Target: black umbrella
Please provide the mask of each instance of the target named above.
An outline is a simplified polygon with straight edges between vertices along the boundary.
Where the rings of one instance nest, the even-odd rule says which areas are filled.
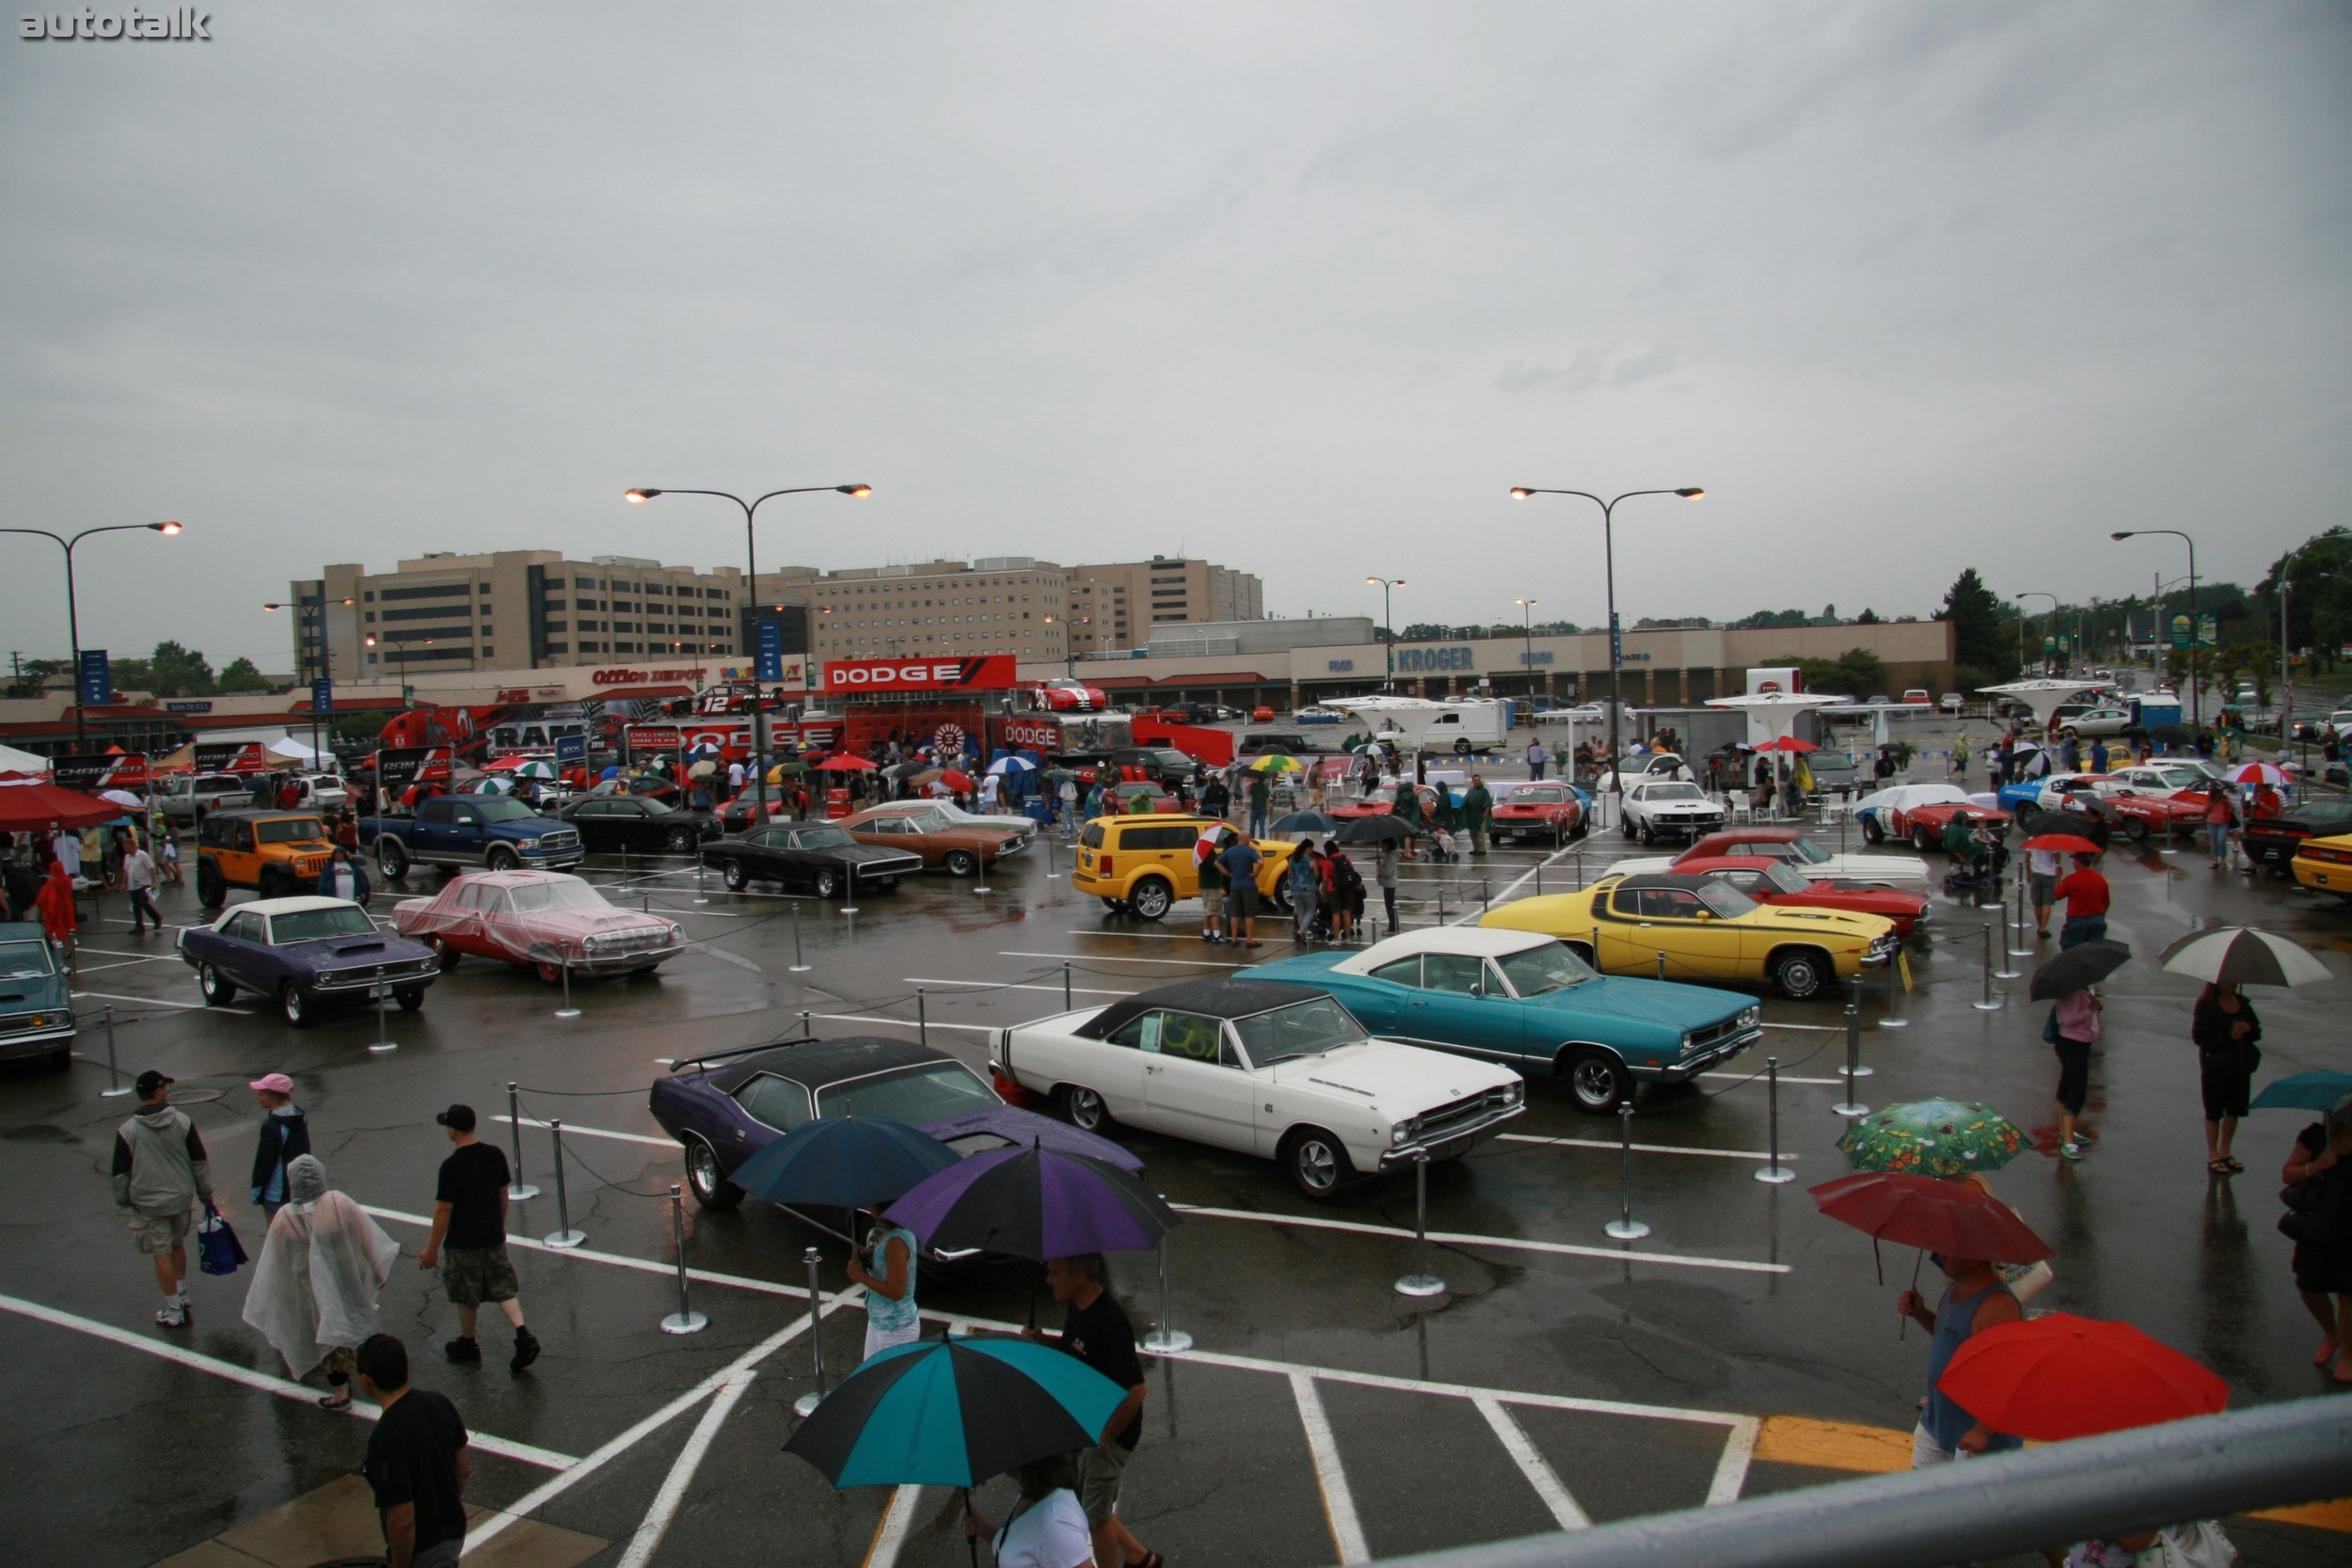
[[[2132,955],[2127,944],[2111,939],[2083,942],[2061,953],[2034,972],[2029,988],[2029,998],[2036,1001],[2053,1001],[2076,992],[2102,980],[2129,960]]]
[[[1336,832],[1338,825],[1336,820],[1324,812],[1310,810],[1301,810],[1286,814],[1270,824],[1269,832],[1276,834],[1294,833],[1327,834]]]
[[[1359,817],[1348,820],[1338,829],[1335,838],[1342,844],[1360,844],[1405,841],[1414,836],[1414,830],[1411,825],[1392,816],[1382,815]]]
[[[935,1174],[905,1192],[886,1214],[934,1250],[979,1249],[1039,1260],[1099,1251],[1150,1249],[1182,1219],[1133,1174],[1100,1159],[1034,1146],[977,1154]]]

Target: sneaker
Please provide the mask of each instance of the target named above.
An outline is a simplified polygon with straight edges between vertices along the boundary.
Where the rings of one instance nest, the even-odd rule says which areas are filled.
[[[527,1327],[517,1327],[516,1334],[515,1348],[509,1370],[516,1373],[521,1372],[535,1361],[541,1354],[542,1346]]]
[[[164,1307],[155,1313],[155,1321],[159,1325],[168,1328],[182,1328],[187,1326],[189,1319],[184,1302],[167,1301]]]
[[[2058,1152],[2065,1160],[2080,1162],[2086,1152],[2083,1145],[2078,1141],[2070,1139],[2060,1144]]]
[[[482,1359],[480,1348],[476,1339],[467,1337],[460,1337],[445,1343],[445,1354],[449,1361],[457,1364],[478,1364]]]

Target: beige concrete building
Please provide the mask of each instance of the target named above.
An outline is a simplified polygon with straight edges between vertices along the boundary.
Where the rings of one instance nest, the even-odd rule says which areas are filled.
[[[809,654],[817,660],[910,656],[964,656],[1004,654],[1036,661],[1066,658],[1070,604],[1069,573],[1056,563],[1024,556],[934,562],[825,572],[788,567],[757,578],[763,610],[787,620],[796,607],[806,610]]]
[[[1155,626],[1258,620],[1263,616],[1263,582],[1256,576],[1194,558],[1155,556],[1149,561],[1073,565],[1069,568],[1073,613],[1078,624],[1080,652],[1136,649],[1150,644]]]
[[[322,578],[291,583],[296,667],[310,676],[325,672],[341,680],[362,680],[406,672],[531,669],[596,661],[737,655],[744,645],[742,576],[733,567],[708,572],[634,557],[602,556],[577,562],[553,549],[475,553],[439,552],[399,562],[392,572],[374,575],[359,564],[328,564]]]

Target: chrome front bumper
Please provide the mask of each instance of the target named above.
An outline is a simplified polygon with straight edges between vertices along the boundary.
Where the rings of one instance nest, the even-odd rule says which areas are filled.
[[[1441,1159],[1463,1153],[1477,1143],[1497,1134],[1505,1123],[1523,1115],[1527,1104],[1523,1098],[1518,1103],[1501,1108],[1449,1129],[1435,1136],[1391,1148],[1381,1155],[1378,1168],[1384,1172],[1412,1164],[1417,1157]]]

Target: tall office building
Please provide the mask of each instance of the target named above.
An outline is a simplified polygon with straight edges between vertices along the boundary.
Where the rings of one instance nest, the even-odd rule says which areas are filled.
[[[1149,645],[1154,626],[1257,620],[1263,617],[1263,583],[1256,576],[1198,559],[1158,556],[1143,562],[1073,565],[1067,569],[1073,614],[1079,621],[1081,653],[1123,650]]]
[[[322,578],[292,582],[297,670],[354,679],[447,669],[505,670],[679,657],[737,655],[741,648],[742,577],[734,567],[707,572],[640,558],[604,555],[578,562],[551,549],[473,554],[440,552],[401,562],[390,573],[372,574],[361,564],[328,564]]]
[[[1067,573],[1055,563],[1023,556],[927,562],[819,572],[812,568],[786,568],[758,574],[761,612],[785,615],[799,606],[807,615],[808,651],[817,660],[908,656],[967,656],[1003,654],[1027,659],[1060,659],[1066,656],[1069,606]]]

